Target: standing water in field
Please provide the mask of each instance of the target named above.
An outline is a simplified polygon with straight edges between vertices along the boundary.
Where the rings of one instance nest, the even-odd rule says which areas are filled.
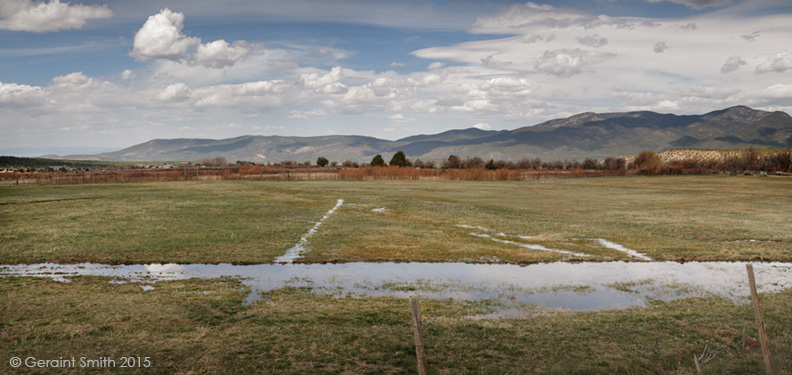
[[[633,257],[643,260],[648,261],[652,261],[652,258],[631,249],[629,249],[619,244],[601,238],[593,239],[593,240],[598,242],[603,246],[607,248],[623,252]]]
[[[325,220],[343,204],[344,199],[338,199],[336,205],[331,209],[304,235],[300,239],[295,246],[287,250],[285,254],[275,258],[275,263],[293,263],[296,258],[301,258],[303,253],[309,250],[305,247],[309,238],[308,237],[315,233],[324,220]]]
[[[446,263],[356,263],[334,264],[262,264],[258,265],[194,264],[109,265],[95,264],[41,264],[0,266],[0,276],[45,277],[64,282],[75,276],[101,276],[113,278],[110,283],[139,282],[150,284],[158,281],[203,278],[236,277],[251,290],[246,302],[251,303],[263,297],[262,293],[286,287],[308,288],[312,293],[354,297],[385,296],[404,298],[416,294],[426,298],[471,301],[491,301],[497,316],[521,316],[532,309],[600,310],[643,306],[650,300],[670,300],[689,297],[723,297],[738,303],[749,303],[749,293],[745,263],[719,262],[641,262],[567,263],[560,262],[529,265]],[[792,263],[756,263],[755,268],[759,292],[776,292],[792,287]]]

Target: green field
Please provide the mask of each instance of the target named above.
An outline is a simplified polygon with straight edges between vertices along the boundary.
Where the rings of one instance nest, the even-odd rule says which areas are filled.
[[[304,262],[407,261],[511,262],[638,260],[593,240],[602,238],[658,260],[739,260],[792,261],[792,179],[783,177],[686,176],[682,177],[631,177],[501,182],[423,181],[366,181],[190,182],[0,187],[0,264],[48,262],[146,263],[155,262],[206,263],[270,263],[296,244],[341,198],[345,202],[307,238]],[[66,284],[45,278],[0,276],[0,373],[83,373],[77,368],[10,368],[10,357],[115,359],[117,367],[96,369],[93,373],[190,374],[214,373],[315,374],[416,374],[408,301],[389,297],[354,298],[313,294],[310,288],[285,288],[268,292],[256,304],[242,304],[249,290],[237,278],[158,281],[152,290],[142,290],[152,283],[112,283],[106,278],[81,276]],[[717,351],[716,358],[704,366],[704,374],[751,374],[764,372],[751,306],[716,298],[691,298],[669,302],[650,301],[645,308],[594,312],[527,310],[528,319],[473,319],[468,316],[492,312],[500,301],[422,300],[428,363],[432,374],[696,374],[692,356],[708,348]],[[760,295],[776,375],[792,372],[792,290]],[[119,357],[149,357],[151,368],[120,368]],[[534,245],[588,255],[572,256],[529,248]]]
[[[520,247],[521,243],[589,255],[571,258],[585,261],[635,260],[622,252],[606,248],[592,239],[602,238],[659,260],[739,260],[792,261],[792,178],[697,176],[693,177],[628,177],[511,182],[405,181],[192,182],[0,187],[0,263],[71,262],[132,263],[167,262],[196,263],[269,263],[290,248],[341,198],[345,202],[308,240],[304,262],[401,261],[444,261],[529,263],[569,259],[568,255]],[[488,235],[505,234],[506,243],[471,235],[471,231]]]
[[[110,284],[104,278],[77,277],[69,284],[29,278],[0,278],[0,359],[0,373],[85,373],[77,369],[12,369],[7,362],[12,357],[47,359],[82,357],[92,358],[149,357],[151,368],[101,368],[97,373],[184,374],[193,373],[290,374],[417,374],[408,301],[391,298],[336,298],[312,294],[306,289],[286,288],[269,293],[263,301],[253,305],[241,305],[246,292],[237,280],[226,279],[159,282],[154,290],[143,291],[138,284]],[[474,320],[461,317],[487,311],[486,303],[425,300],[421,303],[428,364],[432,374],[696,374],[692,357],[709,347],[719,352],[716,358],[704,366],[706,374],[763,374],[763,364],[750,305],[737,306],[721,299],[689,299],[620,311],[600,312],[538,312],[530,319]],[[791,370],[792,326],[790,319],[792,293],[762,296],[775,373],[784,375]]]

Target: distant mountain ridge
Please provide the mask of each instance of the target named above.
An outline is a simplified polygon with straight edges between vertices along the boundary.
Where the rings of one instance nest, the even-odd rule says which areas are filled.
[[[220,140],[204,139],[156,139],[118,151],[91,155],[74,155],[63,158],[122,161],[197,160],[224,156],[230,163],[239,160],[256,162],[303,161],[315,162],[318,157],[323,156],[332,161],[351,161],[367,162],[378,153],[388,158],[398,150],[404,151],[410,159],[444,159],[453,154],[463,158],[477,156],[487,159],[515,160],[538,157],[547,160],[598,158],[636,153],[643,150],[661,151],[673,148],[731,149],[752,147],[765,148],[784,148],[792,145],[792,117],[781,111],[769,112],[738,106],[699,115],[685,115],[663,114],[647,111],[616,113],[582,113],[568,118],[551,120],[535,126],[528,126],[508,131],[487,131],[474,128],[455,130],[429,135],[416,135],[393,141],[364,136],[323,136],[301,137],[271,136],[244,136]]]

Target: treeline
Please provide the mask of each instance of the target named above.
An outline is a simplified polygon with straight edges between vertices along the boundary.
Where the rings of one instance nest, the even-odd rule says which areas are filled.
[[[486,161],[479,157],[470,157],[463,159],[455,155],[451,155],[439,165],[432,161],[422,161],[418,159],[411,162],[402,151],[398,151],[387,164],[379,153],[368,163],[363,163],[359,167],[384,167],[388,166],[409,167],[424,169],[481,169],[496,170],[500,169],[517,170],[575,170],[579,169],[594,170],[616,170],[625,169],[626,163],[625,158],[606,158],[601,162],[596,159],[588,158],[582,161],[572,160],[555,161],[549,162],[543,161],[539,158],[524,158],[517,161],[493,160]]]
[[[514,181],[534,179],[641,175],[737,173],[792,173],[792,150],[759,150],[751,149],[718,153],[721,158],[682,157],[666,161],[662,158],[676,157],[672,152],[659,154],[644,150],[633,158],[606,158],[602,161],[588,157],[582,161],[569,160],[546,162],[538,158],[526,158],[515,162],[491,159],[486,162],[478,157],[460,158],[454,155],[440,163],[409,160],[403,152],[397,152],[388,164],[377,154],[370,163],[344,162],[331,162],[321,156],[315,165],[309,162],[300,163],[287,161],[276,164],[263,165],[242,161],[229,165],[224,158],[207,159],[188,165],[148,168],[96,168],[94,162],[88,162],[89,167],[69,170],[27,171],[13,171],[9,173],[0,173],[0,180],[7,184],[61,184],[117,182],[241,180],[323,180],[334,179],[357,180],[381,179],[408,180],[468,180],[485,181],[508,180]],[[13,163],[28,161],[37,158],[14,158]]]
[[[487,163],[481,157],[470,157],[463,159],[453,154],[440,164],[439,168],[444,170],[467,169],[499,170],[572,171],[580,170],[595,171],[615,171],[626,170],[634,174],[658,175],[667,174],[694,174],[762,172],[772,173],[779,172],[792,172],[792,150],[760,151],[753,148],[743,150],[730,152],[721,159],[704,159],[692,157],[663,161],[661,155],[650,151],[643,151],[629,161],[622,157],[608,157],[600,161],[594,158],[586,158],[582,161],[570,160],[543,161],[539,158],[524,158],[516,162],[490,159]],[[386,164],[380,154],[376,155],[369,164],[364,163],[360,167],[384,167],[388,166],[411,167],[422,169],[436,169],[435,162],[424,162],[418,159],[412,163],[403,152],[399,151],[394,156],[390,163]]]

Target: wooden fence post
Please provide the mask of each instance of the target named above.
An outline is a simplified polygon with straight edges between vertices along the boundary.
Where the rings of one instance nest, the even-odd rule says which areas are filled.
[[[771,364],[767,337],[765,332],[763,320],[761,314],[755,280],[752,264],[746,264],[753,307],[756,322],[759,334],[759,339],[764,359],[767,375],[773,375]]]
[[[422,328],[419,304],[419,300],[417,296],[411,296],[410,298],[413,326],[414,337],[416,349],[417,362],[419,375],[428,375],[424,350],[424,343],[422,333]]]

